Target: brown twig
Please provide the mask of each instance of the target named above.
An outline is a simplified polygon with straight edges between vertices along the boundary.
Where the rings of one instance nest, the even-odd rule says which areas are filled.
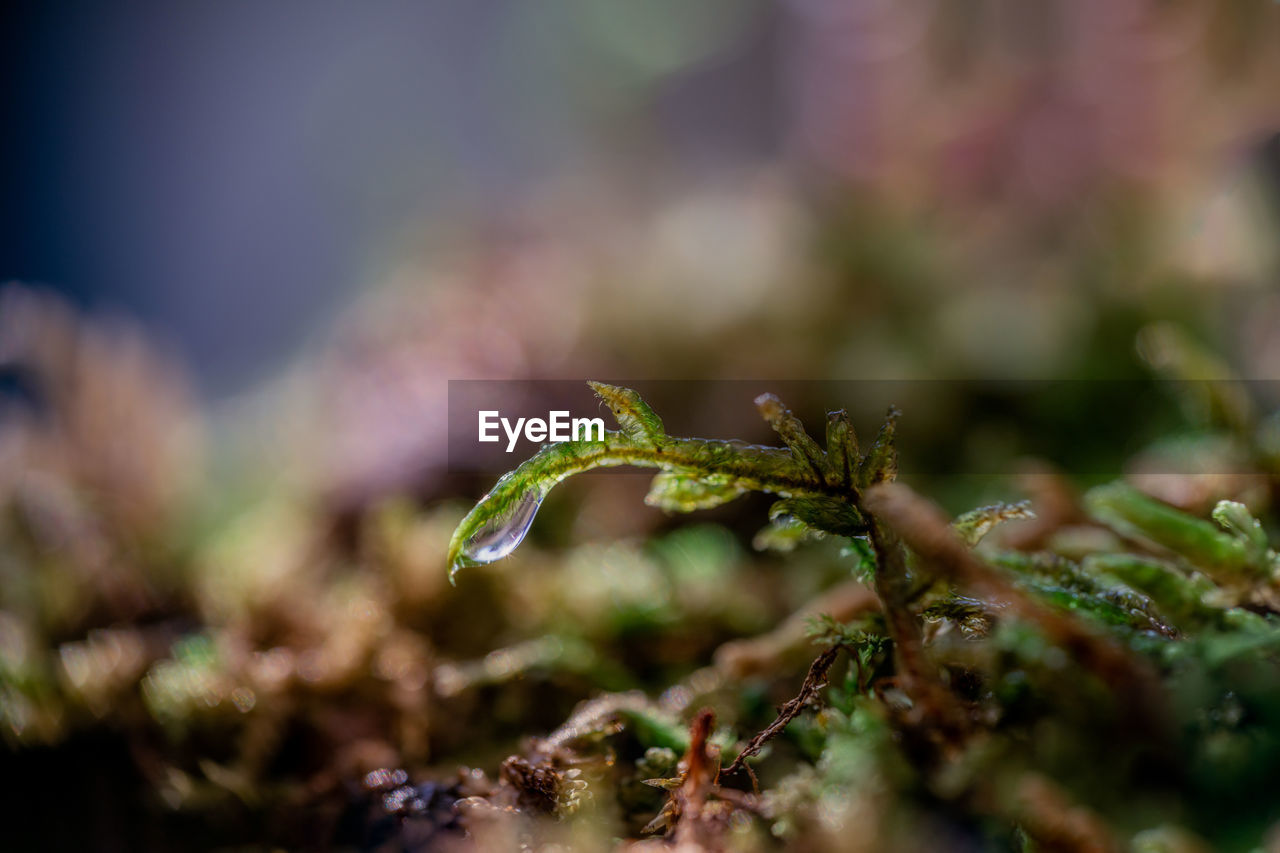
[[[727,809],[734,808],[728,803],[723,808],[709,802],[709,796],[716,791],[716,780],[719,774],[719,752],[709,742],[715,719],[714,712],[708,708],[700,711],[695,717],[690,730],[690,745],[683,762],[685,769],[678,785],[671,792],[671,796],[662,812],[645,830],[665,827],[671,830],[671,840],[677,849],[690,849],[702,851],[717,851],[722,849],[721,837],[726,826]]]
[[[709,739],[714,726],[715,716],[711,709],[705,707],[695,718],[690,731],[690,744],[686,758],[687,766],[684,782],[676,791],[676,797],[681,804],[680,814],[695,816],[705,803],[718,772],[718,757],[709,747]]]
[[[842,646],[838,644],[827,649],[814,660],[810,667],[798,694],[781,707],[776,718],[770,725],[753,737],[749,743],[724,772],[728,774],[744,768],[746,759],[758,754],[765,744],[780,734],[792,720],[796,718],[826,684],[828,674]]]

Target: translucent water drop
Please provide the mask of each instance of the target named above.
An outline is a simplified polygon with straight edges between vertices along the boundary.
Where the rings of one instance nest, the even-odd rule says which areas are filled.
[[[508,512],[494,518],[465,542],[461,552],[462,558],[482,564],[493,562],[509,555],[524,539],[542,503],[545,493],[537,489],[530,489],[512,504]]]

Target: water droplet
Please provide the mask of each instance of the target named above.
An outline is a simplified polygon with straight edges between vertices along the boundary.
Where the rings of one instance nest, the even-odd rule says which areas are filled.
[[[538,489],[530,489],[515,501],[507,512],[493,519],[468,539],[462,549],[462,557],[483,564],[493,562],[509,555],[524,539],[540,507],[545,493]]]

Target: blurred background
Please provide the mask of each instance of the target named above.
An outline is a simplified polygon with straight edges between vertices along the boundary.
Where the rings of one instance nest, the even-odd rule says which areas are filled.
[[[6,158],[4,274],[63,290],[82,304],[134,314],[163,333],[186,357],[209,395],[232,395],[276,368],[424,238],[455,246],[511,222],[540,188],[619,178],[594,192],[609,204],[657,181],[668,189],[691,178],[731,182],[777,159],[784,149],[782,13],[765,3],[647,4],[560,2],[533,9],[522,3],[381,3],[375,8],[291,1],[273,5],[140,3],[123,10],[98,3],[12,4],[6,9]]]
[[[456,255],[535,236],[589,262],[610,251],[651,259],[654,240],[675,256],[715,243],[738,302],[751,302],[765,286],[733,273],[735,264],[778,289],[784,278],[761,264],[793,250],[810,201],[852,191],[915,221],[918,264],[941,263],[938,234],[966,247],[965,265],[951,268],[950,285],[980,292],[1017,281],[1021,292],[1044,290],[1071,249],[1105,251],[1115,217],[1140,206],[1173,271],[1255,284],[1274,263],[1275,232],[1267,229],[1276,176],[1276,14],[1273,3],[1119,2],[765,2],[649,3],[380,3],[375,7],[289,1],[271,4],[8,4],[6,9],[3,275],[64,291],[81,305],[138,316],[180,352],[209,396],[226,398],[274,372],[363,293],[387,285],[414,255]],[[418,275],[423,294],[452,289],[445,276]],[[607,233],[582,232],[583,219]]]
[[[9,744],[46,750],[88,736],[175,813],[230,813],[211,790],[237,792],[230,838],[255,836],[243,790],[286,770],[323,791],[371,763],[448,763],[487,737],[495,755],[518,734],[547,729],[600,685],[661,687],[728,638],[766,629],[833,575],[832,563],[786,592],[697,611],[713,627],[678,637],[660,660],[641,660],[626,639],[636,621],[659,633],[676,623],[645,608],[653,587],[591,590],[601,559],[615,581],[695,585],[756,560],[746,545],[763,505],[712,516],[718,524],[650,560],[622,550],[582,556],[568,601],[537,607],[504,567],[446,594],[442,550],[461,509],[489,480],[448,469],[448,379],[1110,379],[1280,380],[1280,5],[1270,0],[808,0],[385,2],[143,3],[6,3],[1,14],[4,125],[0,169],[0,455],[8,550],[0,567],[1,717]],[[427,722],[439,701],[462,717],[495,697],[467,693],[484,668],[433,670],[543,636],[562,605],[583,618],[613,600],[599,627],[617,652],[574,658],[569,678],[519,692],[472,730]],[[598,478],[549,502],[533,538],[534,569],[559,560],[536,550],[664,534],[684,523],[639,510],[644,481]],[[921,437],[944,435],[957,459],[1013,457],[1028,411],[933,382],[899,403]],[[1034,414],[1066,436],[1129,448],[1141,413],[1172,417],[1144,397],[1100,398],[1082,381]],[[726,386],[663,407],[675,432],[682,406],[718,412],[727,435],[757,430],[750,404]],[[1230,493],[1265,508],[1268,489],[1235,480],[1202,488],[1165,487],[1161,496],[1198,511]],[[1219,401],[1189,418],[1192,430],[1254,430],[1257,415]],[[956,511],[1008,485],[947,481],[936,494]],[[77,748],[26,759],[31,779],[57,779],[45,760],[88,761]],[[540,666],[601,637],[524,650]],[[1213,472],[1233,465],[1231,446],[1199,443]],[[353,729],[370,753],[332,759]],[[805,416],[854,401],[798,398]],[[291,710],[261,700],[289,690]],[[144,843],[114,823],[107,836]],[[106,806],[86,826],[112,824]]]
[[[309,371],[310,415],[344,488],[376,490],[380,478],[439,465],[443,379],[485,377],[800,378],[1129,376],[1133,331],[1148,319],[1193,319],[1200,334],[1226,338],[1247,376],[1271,376],[1276,350],[1277,188],[1280,184],[1277,16],[1274,2],[830,2],[605,2],[380,3],[375,8],[287,1],[273,4],[10,4],[5,13],[4,232],[0,276],[49,288],[90,313],[130,318],[189,370],[198,396],[240,421],[264,387]]]

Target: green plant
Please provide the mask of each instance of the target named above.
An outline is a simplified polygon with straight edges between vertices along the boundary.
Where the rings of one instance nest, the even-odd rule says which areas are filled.
[[[859,456],[856,438],[845,411],[829,413],[825,451],[807,434],[797,417],[773,395],[762,395],[755,404],[787,446],[783,448],[758,446],[732,441],[669,437],[660,419],[635,391],[592,381],[590,386],[616,417],[620,430],[607,431],[603,441],[570,441],[550,444],[499,481],[458,526],[449,547],[451,575],[464,566],[490,562],[508,555],[524,538],[544,498],[553,486],[569,476],[600,467],[627,465],[662,469],[653,482],[645,503],[669,511],[687,512],[723,504],[749,491],[768,492],[783,498],[769,515],[778,527],[799,522],[815,531],[858,536],[871,532],[858,504],[859,490],[894,478],[897,469],[893,441],[894,411],[866,456]]]
[[[819,815],[874,815],[877,846],[909,842],[913,817],[942,808],[950,821],[962,814],[994,846],[1022,845],[1027,849],[1104,850],[1169,842],[1247,849],[1280,814],[1261,792],[1273,781],[1280,751],[1280,624],[1275,617],[1280,563],[1259,521],[1240,503],[1221,501],[1208,521],[1168,506],[1121,482],[1087,492],[1077,511],[1103,535],[1084,555],[1066,556],[1051,549],[975,549],[995,524],[1034,517],[1026,503],[988,505],[949,520],[926,499],[898,482],[893,410],[870,448],[861,453],[845,412],[829,413],[825,449],[810,437],[794,414],[771,394],[755,401],[784,447],[667,436],[659,417],[630,389],[591,383],[621,425],[601,441],[551,444],[502,479],[457,526],[450,547],[451,570],[504,557],[520,543],[547,491],[567,476],[599,466],[630,465],[659,468],[645,502],[670,511],[702,510],[755,490],[778,496],[756,546],[789,550],[809,539],[844,539],[852,589],[869,583],[879,608],[852,607],[842,618],[811,609],[807,637],[785,626],[752,642],[751,659],[779,666],[797,637],[822,646],[796,695],[749,741],[710,746],[708,711],[696,716],[694,736],[658,739],[638,721],[669,718],[679,708],[659,708],[636,693],[596,699],[587,729],[607,737],[632,726],[643,748],[685,748],[684,773],[661,781],[671,798],[649,826],[718,850],[734,813],[764,818],[781,839],[821,833]],[[762,793],[751,765],[770,760],[769,742],[788,735],[811,760],[791,758]],[[736,657],[727,655],[710,678],[701,670],[680,691],[693,698],[702,682],[733,692]],[[552,777],[599,747],[534,756]],[[828,594],[817,607],[835,607],[841,596]],[[721,770],[720,750],[737,757]]]

